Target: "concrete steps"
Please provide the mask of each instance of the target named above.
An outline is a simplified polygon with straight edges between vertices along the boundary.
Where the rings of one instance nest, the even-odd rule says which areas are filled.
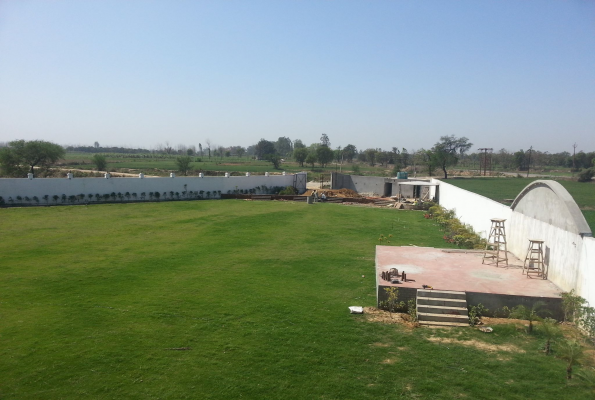
[[[468,326],[469,322],[466,297],[465,292],[417,289],[417,314],[420,325],[451,326]]]

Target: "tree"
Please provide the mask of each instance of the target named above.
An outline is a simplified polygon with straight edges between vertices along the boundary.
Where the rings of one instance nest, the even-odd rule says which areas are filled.
[[[306,147],[300,139],[296,139],[294,142],[293,147],[295,149],[302,148],[306,148]]]
[[[309,152],[305,160],[306,165],[307,164],[310,164],[312,169],[314,168],[314,164],[317,160],[315,153]]]
[[[203,144],[199,143],[199,149],[201,157],[205,155],[203,155],[203,150],[202,145]]]
[[[432,176],[434,172],[435,166],[436,168],[436,162],[434,154],[431,150],[420,149],[417,153],[419,156],[421,160],[427,167],[428,172],[428,176]]]
[[[446,166],[456,165],[458,161],[458,157],[468,151],[473,143],[469,143],[469,139],[465,137],[458,138],[453,135],[448,136],[442,136],[439,142],[435,144],[432,150],[435,156],[435,159],[437,163],[442,169],[444,173],[444,179],[447,179],[447,173]]]
[[[351,144],[348,144],[343,150],[343,152],[344,156],[349,163],[353,162],[353,159],[357,153],[357,150],[355,146]]]
[[[376,153],[377,153],[376,149],[371,148],[364,150],[365,158],[366,159],[368,163],[369,162],[371,166],[374,166],[375,165]]]
[[[331,144],[327,134],[323,133],[320,139],[321,145],[326,146],[330,148]]]
[[[95,141],[94,144],[94,148],[98,149],[100,147],[99,142]]]
[[[264,139],[261,139],[256,146],[255,151],[255,155],[256,155],[258,159],[266,159],[266,156],[272,154],[276,154],[276,150],[273,142],[268,141]]]
[[[308,156],[309,152],[308,151],[305,147],[302,147],[298,148],[294,148],[293,155],[294,158],[296,162],[299,162],[301,167],[305,166],[304,165],[304,162]]]
[[[0,168],[4,174],[9,175],[18,176],[23,174],[28,170],[33,174],[36,166],[49,168],[53,164],[64,157],[65,151],[61,146],[47,141],[30,141],[19,140],[10,142],[8,147],[0,148]]]
[[[378,149],[376,157],[377,161],[379,162],[381,166],[384,164],[388,165],[388,162],[390,158],[390,154],[380,149]]]
[[[323,168],[330,162],[333,160],[334,154],[332,150],[326,145],[322,145],[316,149],[316,156],[319,163]]]
[[[514,164],[517,170],[521,171],[526,169],[526,158],[525,153],[522,149],[517,152],[514,153]]]
[[[401,163],[403,168],[405,168],[409,165],[410,161],[410,155],[407,149],[406,148],[402,148],[401,155]]]
[[[558,347],[557,357],[562,359],[567,362],[567,379],[570,380],[572,379],[573,365],[577,364],[579,360],[583,357],[583,348],[577,340],[571,339],[563,341]]]
[[[189,156],[181,156],[176,158],[176,164],[178,168],[178,171],[182,173],[186,177],[188,172],[191,168],[190,165],[193,159]]]
[[[536,301],[531,308],[525,307],[523,304],[512,308],[510,315],[510,318],[524,319],[529,321],[528,333],[532,333],[533,329],[533,321],[540,321],[542,318],[538,314],[540,310],[545,304],[543,301]]]
[[[282,156],[288,156],[292,153],[293,149],[293,144],[291,140],[287,137],[279,137],[276,143],[275,144],[275,148],[278,154]]]
[[[545,350],[545,355],[549,355],[551,351],[551,343],[554,338],[559,335],[559,329],[557,323],[557,321],[552,318],[545,318],[539,327],[543,334],[546,339]]]
[[[211,141],[212,140],[208,139],[206,141],[208,153],[208,157],[210,161],[211,155]]]
[[[340,146],[335,150],[333,152],[334,156],[334,160],[338,163],[341,163],[343,159],[343,152]]]
[[[243,158],[241,157],[245,154],[246,150],[245,148],[240,146],[236,149],[236,153],[239,158]]]
[[[95,154],[91,159],[91,160],[95,165],[97,170],[100,171],[106,171],[107,169],[107,161],[105,156],[100,154]]]

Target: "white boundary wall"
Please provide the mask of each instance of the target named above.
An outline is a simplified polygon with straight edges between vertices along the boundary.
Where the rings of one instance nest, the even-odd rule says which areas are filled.
[[[447,209],[455,209],[457,217],[464,223],[471,225],[475,231],[485,237],[489,234],[491,223],[490,218],[506,218],[505,224],[508,250],[518,258],[524,261],[529,243],[528,238],[545,240],[546,262],[548,269],[548,279],[565,291],[575,289],[578,294],[588,300],[591,305],[595,305],[595,238],[575,234],[512,210],[508,207],[485,197],[459,188],[439,180],[432,180],[440,183],[440,204]]]
[[[40,178],[36,179],[8,178],[0,179],[0,195],[8,204],[8,199],[12,198],[16,204],[16,196],[32,198],[36,196],[40,199],[40,203],[44,204],[43,196],[47,195],[51,198],[55,195],[61,196],[97,194],[124,193],[136,193],[139,198],[142,192],[146,192],[146,199],[149,199],[149,192],[171,192],[196,191],[213,192],[220,191],[224,195],[229,191],[251,189],[258,187],[293,186],[294,182],[294,174],[265,176],[263,175],[216,177],[136,178],[132,177],[120,178]],[[303,181],[303,187],[301,192],[305,191],[305,172],[299,182]]]

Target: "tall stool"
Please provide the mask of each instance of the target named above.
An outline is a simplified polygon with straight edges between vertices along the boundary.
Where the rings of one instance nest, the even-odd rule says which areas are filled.
[[[498,268],[500,263],[505,263],[506,267],[508,264],[506,237],[504,222],[507,220],[505,219],[492,218],[491,221],[492,223],[482,262],[482,264],[485,264],[486,259],[491,260]],[[489,250],[491,246],[492,250]]]
[[[523,274],[525,274],[525,269],[527,277],[529,277],[529,274],[535,274],[546,280],[544,264],[543,247],[544,240],[529,239],[529,245],[526,257],[524,262],[523,269]]]

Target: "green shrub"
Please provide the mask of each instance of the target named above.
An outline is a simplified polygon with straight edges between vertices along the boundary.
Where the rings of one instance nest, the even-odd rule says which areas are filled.
[[[297,190],[293,187],[291,186],[287,186],[287,187],[279,191],[279,195],[295,195],[297,194]]]
[[[593,167],[582,172],[578,175],[578,182],[590,182],[595,175],[595,169],[594,171]]]

